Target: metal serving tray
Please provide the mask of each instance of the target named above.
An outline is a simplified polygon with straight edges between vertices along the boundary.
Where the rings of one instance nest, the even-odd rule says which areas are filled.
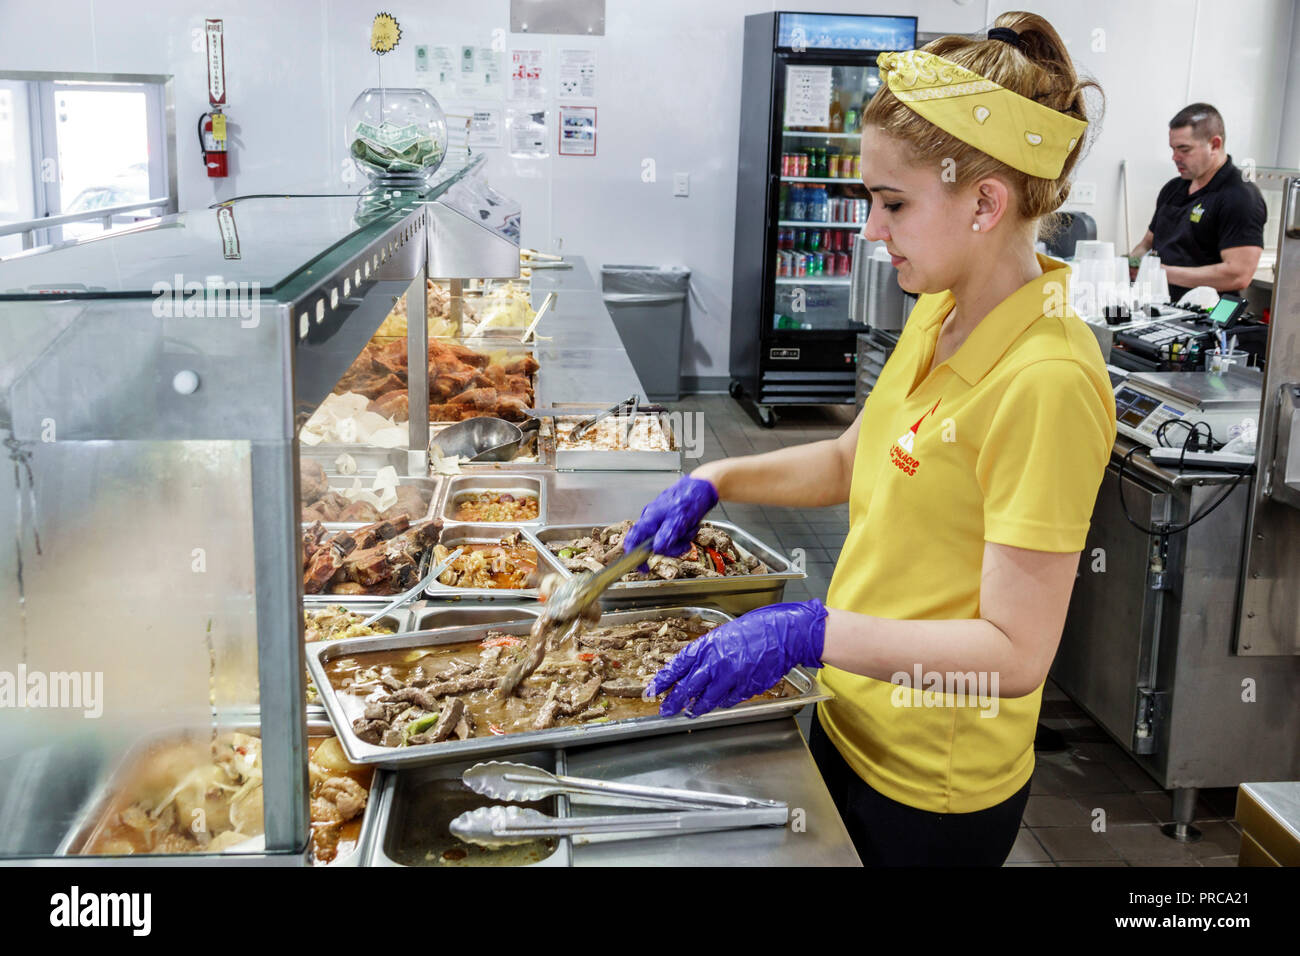
[[[503,802],[471,792],[458,783],[462,773],[477,761],[409,769],[399,774],[377,769],[382,779],[378,793],[373,796],[376,806],[375,837],[369,845],[365,865],[387,867],[418,866],[413,862],[400,862],[399,840],[414,838],[415,846],[407,845],[408,857],[422,849],[432,853],[447,848],[463,848],[468,854],[464,866],[512,865],[542,867],[566,867],[572,865],[572,843],[568,837],[559,837],[555,850],[550,855],[535,862],[520,861],[516,851],[485,850],[462,843],[443,830],[461,811]],[[515,759],[562,774],[566,773],[565,756],[562,751],[542,751],[517,755]],[[564,794],[525,805],[562,818],[569,816],[569,800]],[[422,808],[415,803],[420,799],[430,805]]]
[[[551,441],[554,447],[554,466],[557,471],[685,471],[684,448],[679,436],[674,433],[666,416],[657,416],[675,449],[670,451],[624,450],[565,449],[560,445],[558,433],[554,426],[561,420],[575,423],[581,420],[579,416],[565,415],[552,419]]]
[[[430,492],[429,505],[423,514],[411,518],[412,523],[427,521],[436,516],[442,494],[443,479],[439,476],[425,477],[398,475],[398,485],[414,485]],[[363,484],[372,484],[375,477],[374,473],[359,473],[343,476],[326,468],[326,476],[330,484],[330,490],[341,493],[346,488],[350,488],[354,479],[360,479]],[[328,531],[351,530],[363,527],[374,521],[322,522],[322,526]],[[301,524],[305,528],[316,522],[302,519]],[[376,520],[384,520],[382,515]]]
[[[526,521],[490,522],[474,522],[473,524],[492,527],[539,526],[546,520],[546,482],[542,477],[510,474],[494,475],[466,475],[447,477],[444,483],[443,498],[438,511],[447,526],[468,523],[454,517],[456,509],[461,500],[473,494],[483,492],[507,492],[516,496],[526,496],[538,498],[539,517]]]
[[[384,605],[392,602],[401,592],[390,594],[331,594],[327,593],[311,594],[303,592],[304,605],[310,608],[318,608],[322,605],[336,604],[360,611],[368,610],[372,613]],[[417,568],[417,574],[420,579],[431,569],[430,562],[433,549],[432,544],[422,555]],[[339,531],[330,531],[331,536]]]
[[[370,651],[427,647],[481,640],[487,628],[472,626],[421,633],[310,643],[305,649],[309,671],[318,688],[330,688],[321,697],[349,761],[394,769],[428,764],[449,762],[532,749],[554,749],[585,746],[616,740],[688,731],[701,728],[746,723],[793,715],[807,705],[829,697],[819,690],[814,677],[802,668],[794,668],[784,679],[797,691],[792,696],[716,710],[698,717],[648,715],[605,723],[570,726],[396,748],[370,744],[357,737],[337,691],[331,686],[325,670],[330,661]],[[711,608],[691,607],[658,607],[609,612],[602,616],[601,624],[618,624],[688,615],[719,623],[732,619],[725,613]],[[492,630],[519,636],[527,636],[532,622],[526,621],[493,625]]]
[[[627,582],[620,581],[610,586],[601,599],[603,605],[610,607],[672,603],[713,605],[735,615],[769,604],[781,602],[786,582],[805,579],[807,575],[778,551],[729,522],[706,520],[701,525],[727,532],[741,552],[751,554],[765,563],[771,570],[765,574],[753,574],[716,578],[696,578]],[[587,535],[595,528],[593,524],[565,524],[525,530],[525,534],[536,539],[549,554],[549,542],[570,540]]]
[[[536,586],[520,589],[455,587],[445,585],[435,580],[425,591],[425,595],[432,600],[475,601],[504,601],[535,600],[539,597]],[[526,532],[525,526],[501,524],[457,524],[444,528],[438,543],[451,550],[461,545],[497,543],[501,537],[512,531]],[[564,575],[564,570],[547,549],[525,533],[521,535],[521,543],[533,547],[538,553],[538,579],[549,573]]]
[[[415,624],[409,607],[398,609],[380,618],[378,623],[391,627],[398,634],[418,629]],[[317,702],[306,702],[306,715],[310,727],[314,720],[328,725],[328,718],[318,696]],[[322,611],[329,605],[321,604],[304,604],[304,611],[309,613]],[[352,612],[368,616],[367,608],[347,609]]]
[[[487,604],[478,606],[461,604],[441,604],[416,608],[411,613],[411,631],[425,632],[451,627],[482,626],[526,620],[530,621],[538,615],[539,611],[525,605]]]
[[[184,735],[191,735],[200,740],[208,736],[213,728],[207,726],[168,730],[151,736],[127,750],[113,771],[94,790],[55,852],[55,856],[110,861],[155,861],[175,865],[220,861],[238,865],[273,859],[286,859],[286,854],[267,854],[262,851],[171,854],[150,854],[146,856],[82,855],[82,849],[89,843],[110,809],[112,801],[151,746]],[[362,865],[372,841],[376,838],[378,814],[374,812],[376,791],[380,781],[380,771],[376,771],[371,783],[356,848],[322,867],[349,867]],[[337,736],[328,720],[308,718],[308,737]],[[260,727],[236,721],[222,724],[220,732],[239,732],[260,734]],[[312,866],[309,855],[305,850],[301,857],[305,865]]]

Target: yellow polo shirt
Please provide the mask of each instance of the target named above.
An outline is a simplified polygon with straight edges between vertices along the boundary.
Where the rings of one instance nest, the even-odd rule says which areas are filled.
[[[1068,307],[1068,270],[1062,262],[1039,255],[1044,273],[1007,298],[984,318],[952,357],[927,374],[941,325],[955,302],[950,293],[922,295],[866,403],[854,462],[848,535],[830,585],[827,606],[893,620],[979,619],[982,558],[986,541],[1046,552],[1080,552],[1116,431],[1113,391],[1095,336]],[[1023,698],[1000,698],[989,675],[960,677],[915,671],[888,683],[826,666],[820,680],[836,697],[819,705],[819,720],[844,758],[872,788],[901,803],[932,812],[971,812],[991,807],[1016,793],[1032,776],[1033,745],[1043,686]]]

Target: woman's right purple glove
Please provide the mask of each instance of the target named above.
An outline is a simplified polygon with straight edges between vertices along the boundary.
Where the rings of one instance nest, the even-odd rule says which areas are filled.
[[[644,542],[649,542],[653,553],[676,558],[688,551],[701,520],[718,502],[718,492],[708,480],[684,476],[644,508],[638,520],[626,534],[622,543],[624,553],[630,552]]]

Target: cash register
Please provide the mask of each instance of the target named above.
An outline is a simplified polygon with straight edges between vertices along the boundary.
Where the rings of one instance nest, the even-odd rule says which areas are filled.
[[[1111,362],[1135,371],[1182,370],[1202,370],[1205,366],[1205,355],[1216,349],[1220,332],[1229,332],[1238,338],[1239,348],[1256,356],[1262,355],[1266,344],[1267,326],[1246,321],[1246,301],[1236,296],[1223,296],[1213,308],[1207,311],[1196,307],[1152,307],[1161,310],[1150,322],[1114,332]]]

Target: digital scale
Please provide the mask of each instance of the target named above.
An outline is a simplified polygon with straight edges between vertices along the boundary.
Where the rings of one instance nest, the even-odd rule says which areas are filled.
[[[1230,370],[1225,373],[1191,372],[1132,372],[1114,387],[1118,433],[1152,448],[1158,446],[1157,431],[1164,422],[1175,420],[1185,422],[1189,427],[1200,421],[1210,426],[1216,446],[1235,436],[1235,429],[1245,418],[1260,419],[1262,375]],[[1181,449],[1189,428],[1169,426],[1165,431],[1163,444]]]

